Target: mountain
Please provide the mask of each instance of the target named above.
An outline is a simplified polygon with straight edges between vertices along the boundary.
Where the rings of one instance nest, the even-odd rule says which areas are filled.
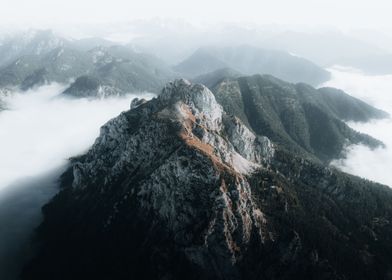
[[[244,75],[241,73],[230,68],[222,68],[217,70],[200,75],[192,79],[192,82],[197,83],[203,84],[209,88],[213,88],[215,85],[224,80],[230,78],[237,78]]]
[[[63,93],[72,96],[91,96],[95,95],[97,96],[130,93],[128,92],[143,91],[158,92],[166,82],[176,75],[161,61],[153,56],[147,54],[137,53],[128,48],[120,46],[112,46],[110,47],[98,47],[91,50],[89,52],[94,64],[91,68],[88,74],[80,77]],[[94,83],[84,84],[87,81],[97,81]],[[84,92],[86,85],[88,88],[88,92]]]
[[[341,64],[347,59],[359,57],[387,54],[388,52],[377,46],[372,44],[335,30],[326,31],[310,32],[286,31],[271,35],[262,40],[262,44],[269,48],[282,50],[294,53],[311,60],[324,67],[331,66],[337,64]]]
[[[307,60],[282,51],[270,50],[247,46],[240,46],[236,47],[204,47],[199,49],[188,58],[174,67],[175,70],[187,76],[192,77],[203,74],[223,68],[228,67],[247,75],[258,74],[269,74],[290,82],[303,82],[316,85],[326,81],[330,78],[330,74],[326,71],[318,66]]]
[[[69,96],[78,97],[93,97],[93,98],[97,97],[101,98],[109,96],[115,96],[120,94],[121,90],[111,86],[105,85],[97,78],[88,75],[84,75],[77,78],[63,93],[64,94]]]
[[[57,39],[56,42],[64,42],[58,47],[34,52],[32,47],[28,45],[29,49],[24,50],[25,45],[19,46],[14,44],[14,48],[19,48],[22,55],[0,69],[0,88],[15,87],[25,90],[48,83],[55,82],[66,84],[73,79],[77,81],[64,93],[75,96],[86,95],[93,96],[94,94],[91,90],[87,93],[81,93],[79,86],[83,84],[79,79],[88,76],[90,80],[99,80],[105,93],[94,91],[97,96],[103,96],[138,91],[149,91],[158,92],[167,81],[175,76],[168,65],[153,56],[141,53],[137,53],[126,47],[118,46],[99,46],[87,51],[83,49],[96,43],[103,43],[102,40],[87,39],[73,42]],[[34,37],[34,45],[45,46],[49,44],[42,36]]]
[[[300,154],[305,157],[316,158],[324,162],[328,162],[333,159],[341,157],[344,149],[347,145],[361,143],[374,148],[383,144],[367,135],[359,133],[347,126],[343,121],[367,121],[374,118],[379,119],[388,117],[388,114],[342,92],[332,88],[323,88],[318,90],[304,83],[292,84],[267,75],[255,75],[246,77],[223,79],[211,87],[218,101],[224,108],[226,112],[238,117],[257,134],[267,136],[275,143],[281,145],[290,151]]]
[[[392,74],[392,66],[391,68],[392,58],[391,51],[387,47],[388,36],[377,34],[378,30],[373,30],[367,35],[359,36],[352,32],[345,34],[338,31],[310,32],[302,32],[288,31],[266,37],[259,43],[268,48],[275,49],[294,53],[310,60],[324,67],[331,67],[335,65],[349,66],[358,69],[367,74],[372,75],[381,75]]]
[[[32,55],[22,56],[12,63],[0,70],[0,87],[19,86],[22,90],[26,90],[32,87],[41,85],[52,82],[67,83],[72,78],[88,71],[92,65],[92,59],[84,54],[85,53],[69,48],[60,47],[41,55]]]
[[[24,56],[37,55],[43,55],[57,48],[64,47],[68,46],[69,42],[65,39],[57,36],[50,30],[31,30],[24,32],[4,38],[0,46],[0,68],[5,66],[11,63],[20,57]]]
[[[216,26],[216,28],[200,29],[190,26],[182,28],[181,24],[176,24],[182,31],[159,30],[160,26],[151,22],[148,28],[143,29],[144,33],[132,40],[132,46],[142,50],[156,55],[171,64],[176,65],[188,57],[199,48],[205,46],[217,46],[221,47],[230,46],[250,45],[272,50],[278,50],[297,55],[315,63],[323,68],[339,65],[355,67],[367,73],[389,73],[390,67],[387,62],[392,51],[392,40],[389,31],[377,29],[341,31],[333,28],[296,28],[279,25],[267,26],[244,26],[229,24]],[[245,74],[274,74],[267,72],[244,73]],[[137,22],[128,28],[136,30]],[[387,61],[383,61],[382,57],[386,57]]]
[[[87,37],[89,38],[85,38],[72,41],[72,46],[76,49],[83,51],[88,51],[98,47],[104,47],[106,48],[117,45],[116,43],[102,38],[96,37]]]
[[[323,101],[325,105],[332,114],[338,118],[344,121],[367,122],[373,119],[381,119],[390,117],[389,114],[381,110],[377,109],[362,101],[358,99],[353,97],[339,89],[333,88],[326,87],[318,89],[321,94],[319,95]]]
[[[174,70],[191,77],[193,77],[217,70],[223,68],[230,68],[231,66],[221,59],[215,55],[213,48],[211,51],[209,48],[200,48],[189,57],[174,67]]]
[[[392,279],[392,239],[392,190],[387,187],[351,176],[288,152],[275,145],[265,136],[257,136],[245,126],[239,118],[226,113],[206,87],[180,80],[167,84],[158,97],[121,114],[104,125],[92,148],[84,155],[74,158],[69,169],[61,178],[61,190],[43,210],[44,220],[37,231],[38,253],[24,270],[23,279],[348,279]]]

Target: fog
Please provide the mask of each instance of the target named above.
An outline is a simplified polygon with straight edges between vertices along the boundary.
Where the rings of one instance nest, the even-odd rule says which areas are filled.
[[[104,122],[129,108],[131,96],[100,100],[54,98],[65,88],[57,83],[35,90],[17,94],[4,100],[9,109],[0,113],[0,137],[2,144],[0,148],[0,171],[0,194],[5,186],[17,178],[35,175],[48,170],[48,168],[57,168],[65,163],[68,158],[83,152],[92,144],[99,132],[99,128]]]
[[[342,160],[335,160],[332,164],[347,172],[392,186],[392,178],[391,174],[392,162],[392,119],[387,119],[383,120],[379,120],[366,123],[347,123],[353,128],[357,130],[368,134],[382,141],[386,144],[386,148],[373,150],[361,145],[355,145],[347,148],[347,158]],[[384,110],[392,115],[392,75],[374,76],[368,76],[355,69],[336,66],[330,69],[332,75],[332,79],[324,85],[339,88],[354,96],[363,100],[376,107]]]
[[[57,182],[58,178],[65,169],[65,165],[63,167],[41,175],[22,179],[16,181],[10,185],[8,191],[0,196],[0,279],[5,280],[9,280],[17,279],[18,274],[21,272],[24,262],[29,259],[33,251],[32,243],[30,242],[34,228],[37,227],[42,218],[40,208],[58,191]]]
[[[60,98],[59,95],[66,86],[57,84],[52,84],[33,90],[21,93],[17,92],[5,99],[7,110],[0,112],[0,171],[0,279],[15,279],[15,273],[20,270],[22,261],[29,256],[29,238],[33,230],[40,222],[40,209],[58,190],[57,179],[67,166],[68,158],[85,152],[93,143],[99,132],[99,128],[108,120],[116,116],[122,111],[128,109],[132,98],[137,97],[152,98],[154,94],[131,94],[123,97],[98,100]]]
[[[334,0],[299,0],[295,1],[283,0],[268,1],[264,0],[245,0],[241,1],[229,0],[222,0],[210,1],[206,0],[192,1],[169,0],[165,1],[146,0],[137,2],[124,0],[101,1],[93,0],[78,1],[74,0],[62,1],[38,0],[34,1],[24,0],[15,0],[11,1],[0,0],[8,3],[1,5],[0,16],[2,24],[9,23],[30,24],[57,23],[110,22],[121,20],[128,20],[144,18],[172,18],[185,19],[195,22],[215,22],[229,21],[234,22],[243,21],[264,24],[276,23],[309,25],[324,24],[331,24],[341,27],[370,27],[391,26],[390,17],[390,1],[386,0],[361,1],[349,0],[344,1]]]

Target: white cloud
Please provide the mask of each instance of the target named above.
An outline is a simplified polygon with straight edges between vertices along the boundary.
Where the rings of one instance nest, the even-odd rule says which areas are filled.
[[[10,110],[0,112],[0,257],[0,279],[16,279],[21,269],[29,248],[29,238],[32,231],[39,223],[41,218],[40,208],[58,191],[57,181],[66,166],[68,158],[84,152],[90,147],[99,133],[99,128],[109,119],[116,116],[122,111],[128,109],[132,98],[140,94],[130,95],[120,98],[97,100],[59,98],[58,94],[63,90],[64,86],[54,84],[23,93],[17,93],[13,96],[5,99]],[[145,98],[152,98],[153,94],[143,94]]]
[[[116,116],[122,111],[128,109],[131,99],[136,95],[117,98],[98,100],[58,98],[57,95],[65,88],[57,83],[24,93],[17,93],[13,96],[6,99],[9,110],[0,112],[0,190],[4,188],[14,180],[28,176],[35,176],[66,164],[68,158],[83,152],[90,147],[99,133],[99,128],[109,119]],[[151,98],[152,94],[146,96]]]
[[[386,148],[373,150],[361,145],[350,146],[347,151],[347,159],[335,161],[333,164],[347,172],[392,186],[392,176],[391,172],[392,166],[392,119],[385,119],[383,120],[372,121],[368,123],[347,123],[353,128],[357,130],[368,134],[382,141],[386,144]],[[355,69],[340,67],[334,67],[330,69],[332,75],[332,79],[324,85],[331,86],[342,89],[348,93],[369,103],[376,107],[384,110],[392,115],[392,75],[374,76],[368,76]]]

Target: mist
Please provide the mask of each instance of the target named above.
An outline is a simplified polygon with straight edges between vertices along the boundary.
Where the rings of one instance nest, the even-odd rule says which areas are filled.
[[[60,98],[56,96],[66,87],[58,84],[53,84],[23,93],[16,93],[4,100],[8,109],[0,113],[0,138],[2,142],[0,149],[1,156],[0,161],[0,194],[9,183],[18,178],[37,175],[51,168],[55,169],[65,164],[68,158],[84,152],[93,142],[99,133],[99,127],[111,118],[117,116],[120,112],[129,108],[130,100],[137,95],[131,95],[119,98],[112,98],[97,100]],[[151,98],[153,94],[146,94],[146,98]]]
[[[66,98],[59,96],[66,86],[58,84],[53,84],[24,92],[15,92],[3,100],[8,110],[0,111],[0,137],[2,145],[0,145],[0,247],[0,279],[16,279],[25,260],[30,256],[31,250],[29,241],[34,228],[41,222],[41,208],[58,190],[58,178],[66,168],[70,157],[83,153],[91,146],[98,135],[100,127],[107,121],[130,107],[130,101],[135,97],[152,98],[155,94],[132,94],[122,97],[90,100]]]
[[[392,119],[386,119],[382,120],[374,120],[367,123],[357,123],[349,122],[348,125],[354,129],[372,136],[384,142],[387,148],[380,148],[372,150],[362,145],[355,145],[347,147],[345,159],[337,160],[331,163],[346,172],[356,175],[388,185],[392,187],[392,177],[390,173],[392,165]],[[332,79],[322,86],[331,86],[339,88],[356,97],[374,106],[387,112],[392,115],[392,75],[372,76],[366,75],[356,69],[338,66],[336,66],[328,70],[332,73]]]

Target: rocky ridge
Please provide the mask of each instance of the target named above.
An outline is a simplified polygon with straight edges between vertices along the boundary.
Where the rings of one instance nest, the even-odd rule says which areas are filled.
[[[344,122],[349,121],[368,121],[372,119],[379,119],[389,117],[387,113],[373,107],[339,90],[331,88],[316,89],[306,84],[301,83],[295,84],[289,83],[268,75],[256,75],[236,78],[224,78],[216,79],[216,84],[210,84],[210,88],[214,93],[218,101],[224,108],[227,113],[237,116],[253,131],[257,134],[267,136],[272,141],[288,150],[309,158],[317,159],[326,162],[343,156],[344,148],[351,144],[363,144],[373,148],[382,147],[383,143],[369,136],[353,130]],[[205,79],[210,80],[207,75]],[[215,77],[214,73],[210,74]]]
[[[178,80],[165,86],[160,96],[148,102],[133,101],[132,109],[105,124],[93,147],[84,155],[73,159],[70,169],[61,177],[62,190],[44,209],[44,221],[38,230],[37,241],[41,243],[37,256],[24,270],[24,279],[103,279],[107,278],[180,279],[323,279],[391,279],[392,193],[389,188],[345,174],[279,149],[265,137],[256,135],[244,125],[240,119],[226,113],[206,87],[183,80]]]

